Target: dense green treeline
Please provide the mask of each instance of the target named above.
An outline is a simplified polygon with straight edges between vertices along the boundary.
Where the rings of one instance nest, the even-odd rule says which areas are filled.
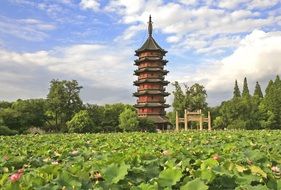
[[[248,87],[247,79],[244,78],[242,93],[240,90],[237,81],[235,81],[233,94],[233,98],[227,101],[222,102],[221,105],[213,108],[208,108],[206,102],[207,93],[202,85],[196,84],[190,87],[184,84],[184,91],[181,87],[178,82],[174,83],[175,90],[174,91],[173,112],[169,113],[170,122],[175,123],[175,112],[178,111],[180,116],[183,117],[184,109],[191,111],[202,109],[204,112],[211,111],[213,122],[212,126],[216,129],[281,129],[281,82],[279,76],[277,76],[274,81],[270,80],[265,90],[265,95],[263,95],[261,88],[258,82],[256,82],[254,93],[251,95]],[[191,127],[197,124],[195,123],[190,123]]]
[[[79,95],[82,88],[75,79],[71,81],[61,80],[51,80],[50,87],[46,99],[38,99],[18,100],[14,102],[8,102],[4,101],[0,102],[0,135],[12,135],[20,133],[66,132],[74,132],[78,133],[93,132],[103,132],[136,131],[141,130],[150,131],[156,131],[153,122],[147,119],[139,119],[133,106],[120,103],[103,105],[85,104],[81,100]],[[195,111],[200,109],[205,113],[211,110],[212,118],[212,127],[215,129],[281,129],[281,81],[278,75],[274,81],[270,80],[263,95],[261,88],[257,81],[254,92],[250,95],[246,77],[244,80],[242,92],[235,80],[233,95],[232,99],[222,102],[220,106],[210,108],[206,102],[207,94],[205,87],[197,83],[191,86],[183,85],[184,89],[178,82],[174,82],[174,99],[172,105],[174,110],[166,115],[170,118],[171,124],[175,124],[175,112],[178,111],[180,116],[183,116],[184,110]],[[190,123],[190,128],[196,128],[197,123]]]
[[[214,109],[214,112],[217,112],[214,121],[214,127],[220,129],[226,128],[233,129],[281,129],[281,83],[278,75],[274,81],[270,80],[266,88],[264,97],[261,88],[257,81],[254,92],[252,95],[249,92],[248,86],[246,77],[244,80],[242,94],[239,93],[239,88],[236,81],[235,84],[234,91],[232,99],[224,102],[218,107]]]
[[[50,81],[50,89],[46,99],[36,99],[22,100],[20,99],[14,102],[0,102],[0,135],[11,135],[19,133],[33,133],[56,132],[74,132],[78,133],[93,132],[109,132],[143,130],[155,130],[154,125],[150,120],[144,119],[139,119],[133,106],[120,103],[102,105],[84,104],[80,98],[79,94],[82,87],[78,85],[77,81],[55,80]]]

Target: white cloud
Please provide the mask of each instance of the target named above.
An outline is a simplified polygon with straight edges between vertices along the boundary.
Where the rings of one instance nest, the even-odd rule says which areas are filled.
[[[148,19],[148,15],[152,13],[152,18],[154,22],[154,28],[168,35],[166,41],[176,47],[187,50],[192,49],[200,53],[204,53],[208,51],[220,52],[224,52],[228,46],[217,46],[218,50],[210,46],[218,42],[214,41],[220,41],[220,44],[226,44],[230,42],[230,47],[236,46],[238,41],[245,33],[249,33],[256,29],[264,29],[268,27],[280,27],[281,19],[280,17],[272,15],[276,8],[267,11],[266,13],[262,10],[257,9],[260,7],[267,8],[271,8],[280,3],[280,0],[269,1],[251,0],[243,0],[231,1],[227,0],[218,2],[213,0],[199,2],[183,0],[168,2],[159,0],[155,1],[136,0],[132,1],[118,0],[112,0],[105,6],[104,10],[117,14],[121,17],[119,22],[129,25],[122,35],[118,39],[128,40],[133,38],[140,31],[142,26],[146,25]],[[147,29],[144,26],[142,30]]]
[[[80,5],[83,9],[91,9],[95,11],[99,10],[100,6],[99,0],[81,0]]]
[[[249,8],[254,9],[260,8],[263,9],[270,8],[278,4],[279,3],[281,3],[281,1],[279,0],[252,0],[249,4]]]
[[[28,98],[45,97],[48,89],[48,84],[50,80],[54,78],[65,79],[77,79],[85,89],[87,93],[83,98],[89,102],[97,103],[126,102],[132,102],[133,82],[134,78],[133,73],[134,68],[133,61],[133,50],[128,50],[126,47],[120,46],[113,47],[109,45],[93,44],[79,44],[68,47],[62,47],[53,49],[49,51],[43,51],[19,53],[1,49],[0,52],[0,85],[5,88],[0,89],[1,96],[8,100],[13,100],[19,98]]]
[[[31,41],[41,41],[47,38],[48,36],[47,31],[53,30],[57,27],[54,24],[46,23],[42,21],[35,19],[27,18],[29,19],[13,19],[2,16],[0,16],[0,33],[11,35],[15,36],[15,37]]]
[[[211,97],[211,102],[220,102],[223,94],[227,91],[228,99],[231,95],[235,79],[242,81],[244,77],[248,77],[249,85],[254,86],[255,81],[259,81],[265,86],[269,80],[274,78],[277,74],[281,75],[281,45],[281,32],[269,32],[267,33],[260,30],[255,30],[240,41],[238,48],[229,56],[226,57],[219,61],[211,61],[205,64],[203,64],[187,75],[183,73],[178,74],[178,76],[173,79],[183,82],[187,82],[185,81],[203,83]],[[218,95],[220,92],[220,97],[213,97],[212,93]]]
[[[240,6],[238,5],[250,3],[250,0],[237,0],[233,1],[225,0],[221,0],[219,3],[219,7],[224,8],[230,9],[234,9],[238,7]]]

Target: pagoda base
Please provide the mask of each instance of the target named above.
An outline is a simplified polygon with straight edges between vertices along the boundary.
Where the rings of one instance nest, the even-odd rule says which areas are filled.
[[[152,115],[148,115],[146,116],[140,116],[140,118],[146,118],[152,120],[155,124],[157,129],[162,130],[167,130],[171,124],[169,120],[166,116]]]

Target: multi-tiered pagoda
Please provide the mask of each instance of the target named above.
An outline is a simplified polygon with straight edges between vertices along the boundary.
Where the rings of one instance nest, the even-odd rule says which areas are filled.
[[[138,110],[138,117],[146,117],[154,121],[157,126],[161,129],[166,128],[169,122],[166,116],[165,108],[169,107],[169,105],[165,103],[165,97],[169,95],[169,93],[165,92],[165,86],[167,86],[169,82],[164,80],[165,76],[168,72],[167,70],[164,70],[164,67],[168,61],[163,59],[163,58],[167,52],[158,45],[152,36],[152,30],[153,32],[151,17],[150,15],[148,25],[148,33],[149,35],[142,47],[135,51],[138,58],[135,62],[135,65],[139,67],[134,74],[138,76],[138,80],[133,83],[138,87],[136,94],[134,92],[134,96],[138,97],[137,103],[135,106]]]

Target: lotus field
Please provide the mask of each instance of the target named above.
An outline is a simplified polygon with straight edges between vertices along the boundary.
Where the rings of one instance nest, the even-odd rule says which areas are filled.
[[[244,190],[281,189],[281,131],[218,131],[206,132],[190,131],[185,133],[126,133],[104,134],[63,134],[33,135],[6,137],[0,137],[0,188],[9,190],[26,189],[54,190],[61,189],[67,190],[76,189],[123,189],[144,190],[165,189],[200,190],[239,189]]]

